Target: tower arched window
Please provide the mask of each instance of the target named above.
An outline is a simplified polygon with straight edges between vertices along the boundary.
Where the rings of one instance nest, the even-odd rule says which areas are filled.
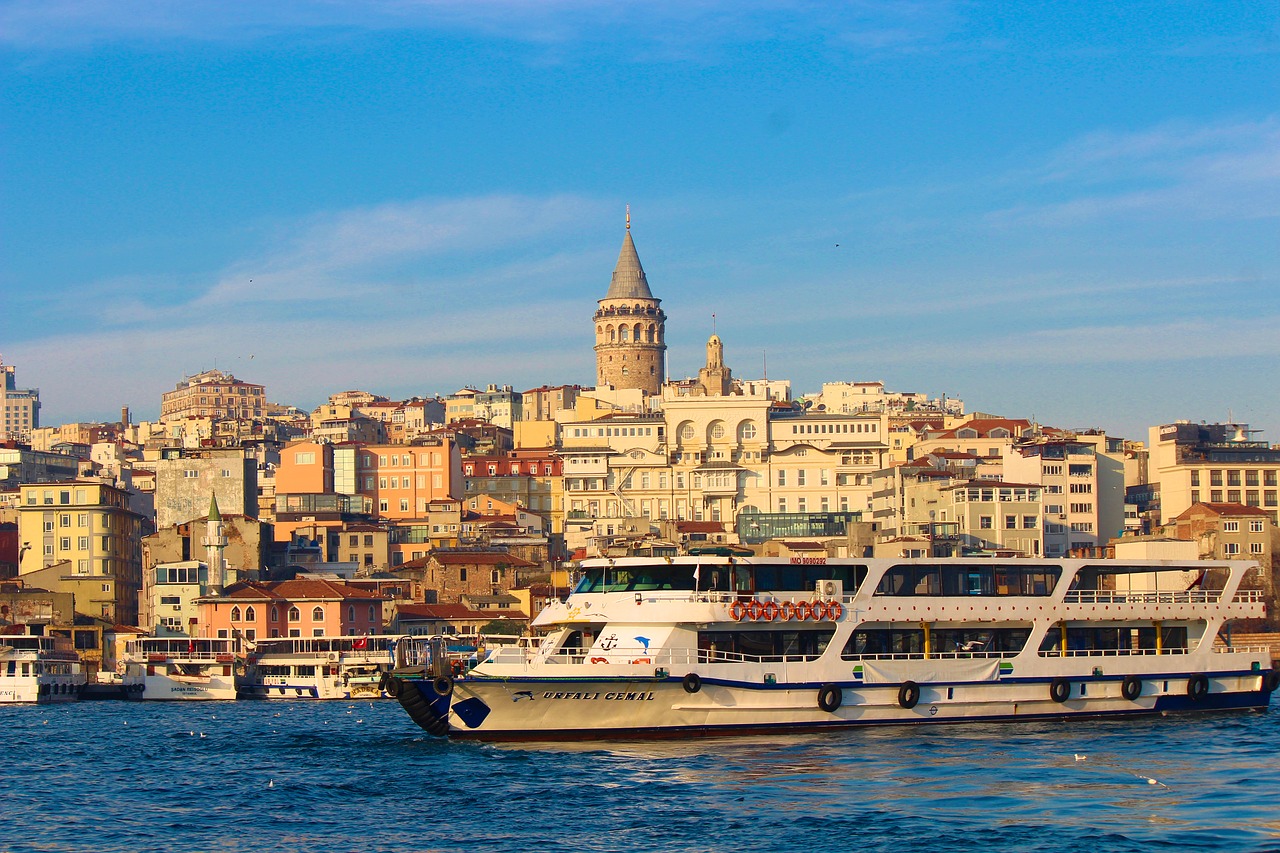
[[[324,609],[320,606],[316,606],[312,612],[312,618],[313,622],[320,622],[324,621]]]
[[[245,621],[250,622],[256,621],[256,612],[254,606],[247,606],[245,612]]]
[[[629,327],[625,326],[621,326],[619,329],[619,341],[624,343],[629,341]]]
[[[641,324],[637,323],[634,327],[634,340],[637,342],[641,342],[642,336],[642,328]]]
[[[241,621],[241,611],[239,606],[233,606],[231,610],[230,616],[231,622],[236,622]]]
[[[647,342],[653,343],[655,339],[655,331],[653,326],[650,326],[647,330]]]
[[[609,343],[615,343],[615,329],[611,324],[606,330],[607,339]]]

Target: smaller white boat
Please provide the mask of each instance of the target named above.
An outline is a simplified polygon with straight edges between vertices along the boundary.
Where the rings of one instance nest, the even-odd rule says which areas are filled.
[[[153,637],[126,642],[125,667],[121,682],[127,697],[145,700],[232,700],[236,698],[236,668],[242,656],[241,643],[239,639],[171,637]]]
[[[349,635],[300,638],[275,638],[258,641],[247,659],[246,671],[240,683],[240,698],[269,699],[371,699],[384,697],[383,679],[392,666],[397,635]]]
[[[42,704],[77,700],[87,682],[80,660],[69,639],[61,637],[25,634],[0,636],[0,703],[38,703]]]

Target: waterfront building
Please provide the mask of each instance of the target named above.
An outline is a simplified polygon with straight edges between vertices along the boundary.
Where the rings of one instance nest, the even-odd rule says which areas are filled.
[[[521,410],[523,419],[527,421],[555,421],[560,412],[573,409],[579,393],[583,390],[580,386],[574,385],[543,386],[521,392],[522,404]]]
[[[63,588],[62,582],[76,586],[85,598],[77,597],[77,608],[85,614],[104,617],[124,624],[136,624],[138,616],[138,596],[142,583],[141,537],[144,519],[129,508],[129,492],[103,481],[75,480],[42,484],[25,484],[20,487],[19,538],[27,547],[20,556],[19,575],[32,575],[31,582],[50,589]]]
[[[303,637],[382,633],[385,597],[357,586],[316,578],[299,578],[290,580],[271,582],[245,582],[232,585],[217,596],[207,595],[197,600],[200,636],[223,638],[241,637],[252,642],[258,639],[276,637]]]
[[[1153,509],[1162,523],[1167,523],[1196,503],[1237,503],[1264,509],[1275,524],[1280,507],[1280,449],[1253,437],[1258,431],[1250,430],[1247,424],[1227,423],[1201,424],[1180,421],[1149,428],[1148,476],[1156,494]]]
[[[805,395],[805,401],[811,400],[817,407],[829,412],[843,413],[897,411],[920,415],[935,413],[951,417],[964,415],[964,405],[961,399],[944,397],[932,399],[921,393],[887,391],[883,382],[877,381],[823,383],[821,393],[814,395]]]
[[[263,418],[265,405],[264,386],[240,381],[230,374],[214,369],[187,377],[172,390],[162,395],[161,422],[172,423],[188,417],[213,418]]]
[[[16,366],[5,364],[0,359],[0,442],[7,441],[30,442],[33,431],[40,427],[39,420],[40,404],[39,389],[33,388],[22,389],[17,386],[16,373]]]
[[[553,530],[563,517],[563,504],[557,505],[557,495],[562,502],[562,461],[559,455],[550,449],[542,450],[515,450],[505,454],[483,454],[462,456],[463,498],[468,501],[484,496],[520,506],[543,517]]]
[[[631,234],[628,211],[624,239],[608,291],[598,303],[594,318],[597,385],[625,389],[638,389],[652,395],[658,394],[665,377],[665,314],[650,289]]]
[[[476,596],[495,595],[523,585],[526,576],[540,568],[538,564],[516,556],[506,551],[472,548],[461,548],[454,550],[443,549],[430,552],[426,557],[404,563],[395,570],[398,575],[414,578],[440,602],[458,602],[464,595]]]

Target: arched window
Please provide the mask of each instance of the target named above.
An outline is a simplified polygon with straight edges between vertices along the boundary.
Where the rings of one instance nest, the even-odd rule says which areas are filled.
[[[247,606],[245,612],[245,621],[252,622],[256,621],[256,612],[254,606]]]
[[[376,606],[370,603],[369,608],[369,622],[373,623],[377,621],[376,610]]]
[[[740,441],[748,441],[752,440],[756,437],[757,431],[756,427],[752,421],[744,421],[740,423],[738,431]]]
[[[496,569],[491,572],[491,583],[495,585],[499,584],[501,580],[501,570]]]
[[[655,339],[655,331],[653,326],[649,326],[647,330],[647,342],[653,343]]]
[[[301,618],[300,611],[295,605],[288,610],[288,621],[293,622],[300,621]]]
[[[324,609],[320,606],[316,606],[312,612],[312,618],[313,622],[320,622],[324,621]]]
[[[614,327],[611,325],[607,327],[607,338],[609,343],[615,343],[615,332]]]
[[[625,326],[621,326],[619,329],[619,341],[624,343],[629,341],[630,336],[630,332],[629,327]]]
[[[348,610],[348,621],[353,623],[355,620],[355,612],[354,605],[349,605]]]
[[[279,612],[278,607],[272,605],[270,612],[270,620],[273,622],[279,622]]]
[[[231,610],[230,617],[231,621],[236,622],[241,621],[241,611],[239,606],[233,606]]]
[[[715,420],[710,425],[708,429],[708,436],[710,440],[717,440],[723,438],[725,434],[725,430],[723,421]]]

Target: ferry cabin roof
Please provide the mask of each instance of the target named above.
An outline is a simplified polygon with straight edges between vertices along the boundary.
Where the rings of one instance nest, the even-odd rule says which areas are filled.
[[[611,592],[700,591],[753,595],[759,592],[812,592],[820,581],[840,580],[845,596],[861,590],[870,578],[875,596],[1053,596],[1065,580],[1071,591],[1148,591],[1225,590],[1231,580],[1232,565],[1241,568],[1252,564],[1239,562],[1199,561],[1191,567],[1185,562],[1078,559],[996,559],[982,558],[926,559],[766,558],[728,558],[702,556],[667,559],[629,558],[584,561],[574,594]]]

